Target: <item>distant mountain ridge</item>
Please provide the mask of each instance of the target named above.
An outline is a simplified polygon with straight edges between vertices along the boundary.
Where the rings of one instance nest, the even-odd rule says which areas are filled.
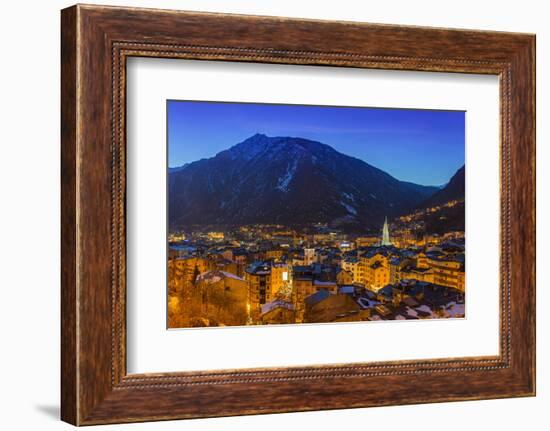
[[[465,196],[465,167],[463,164],[451,178],[449,182],[441,189],[437,191],[430,197],[426,201],[422,202],[420,206],[425,208],[437,205],[441,205],[447,202],[455,200],[463,200]]]
[[[277,223],[291,226],[320,222],[351,230],[380,227],[385,216],[393,217],[416,207],[441,190],[436,187],[426,186],[400,181],[383,171],[359,159],[345,155],[322,143],[297,137],[271,137],[261,134],[257,134],[208,159],[203,159],[169,171],[169,223],[172,228],[193,225],[237,225],[259,223]]]
[[[426,212],[424,218],[425,232],[431,234],[443,234],[452,230],[464,231],[465,227],[465,168],[463,165],[451,178],[445,186],[419,205],[419,209],[431,208],[436,206],[440,207],[438,211],[431,213]],[[451,201],[460,201],[452,207],[442,206]]]
[[[180,166],[174,167],[169,167],[168,170],[169,173],[173,173],[178,172],[184,169],[189,164],[187,163],[185,164]]]

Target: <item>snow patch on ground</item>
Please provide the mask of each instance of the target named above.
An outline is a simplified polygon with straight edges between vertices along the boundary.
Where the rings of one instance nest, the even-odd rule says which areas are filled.
[[[343,197],[354,203],[355,203],[355,196],[352,194],[345,192],[343,192]]]
[[[408,306],[407,305],[406,310],[407,315],[412,316],[410,317],[418,318],[418,313],[413,309]]]
[[[348,212],[349,213],[355,215],[357,214],[357,209],[352,206],[348,204],[345,202],[341,201],[340,203]]]
[[[458,304],[454,301],[449,304],[448,305],[446,310],[447,314],[451,317],[464,317],[465,315],[465,304]]]
[[[276,188],[283,192],[288,192],[288,187],[293,178],[297,168],[298,163],[298,159],[294,159],[289,165],[285,174],[278,179],[278,183],[276,187]]]
[[[429,313],[430,316],[433,317],[433,313],[431,309],[428,305],[424,304],[423,304],[416,308],[416,311],[424,312],[425,313]]]

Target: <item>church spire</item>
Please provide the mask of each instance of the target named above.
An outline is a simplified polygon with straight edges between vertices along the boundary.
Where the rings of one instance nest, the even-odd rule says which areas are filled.
[[[381,245],[383,246],[387,246],[391,245],[389,233],[389,229],[387,219],[387,217],[385,217],[385,219],[382,232],[382,238]]]

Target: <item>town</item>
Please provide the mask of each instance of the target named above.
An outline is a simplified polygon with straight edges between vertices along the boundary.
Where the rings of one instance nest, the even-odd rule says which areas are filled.
[[[298,228],[275,224],[234,226],[221,229],[201,228],[171,230],[168,239],[168,328],[371,321],[445,318],[463,318],[465,314],[465,236],[463,230],[427,234],[424,228],[424,217],[465,202],[451,201],[440,206],[423,209],[383,223],[379,230],[362,235],[346,233],[322,223],[316,223]]]

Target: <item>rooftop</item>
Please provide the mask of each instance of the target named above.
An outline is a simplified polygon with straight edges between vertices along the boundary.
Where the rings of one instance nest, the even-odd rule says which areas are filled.
[[[244,279],[234,274],[224,271],[214,270],[216,271],[207,271],[202,273],[198,275],[196,281],[200,281],[208,283],[215,283],[221,281],[225,278],[235,279],[244,282]]]
[[[311,306],[316,304],[327,298],[331,295],[331,293],[325,289],[320,289],[320,290],[313,294],[305,298],[304,301],[307,304]]]
[[[261,314],[264,314],[274,310],[277,308],[283,308],[289,310],[294,310],[294,306],[292,303],[282,300],[278,299],[265,304],[261,307]]]

